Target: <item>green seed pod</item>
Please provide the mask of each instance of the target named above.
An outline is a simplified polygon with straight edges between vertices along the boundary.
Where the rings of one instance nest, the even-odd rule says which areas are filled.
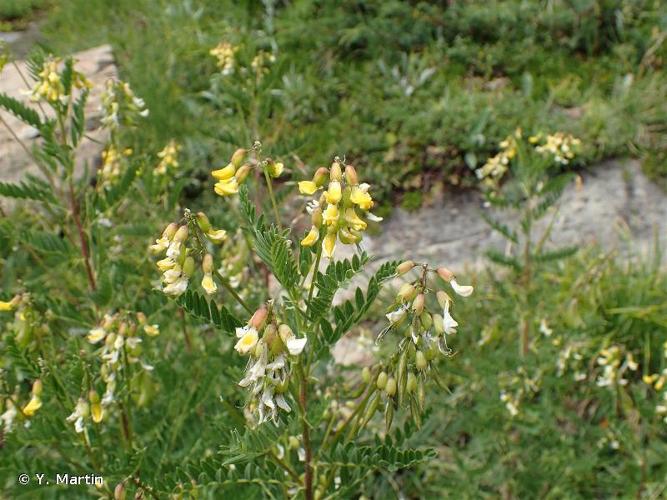
[[[406,389],[409,394],[414,393],[417,388],[417,379],[413,372],[409,372],[407,376],[407,378]]]
[[[363,428],[373,416],[377,410],[381,398],[380,398],[378,393],[375,391],[369,400],[362,419],[360,425]]]
[[[195,270],[195,263],[194,258],[190,256],[185,259],[182,269],[184,274],[186,274],[190,278],[193,274]]]
[[[408,353],[408,349],[404,349],[400,356],[398,365],[396,373],[397,383],[398,397],[398,401],[399,405],[402,405],[404,395],[407,381],[407,369]]]
[[[436,334],[440,335],[444,334],[445,331],[444,326],[444,320],[441,314],[434,314],[432,318],[433,322],[433,326]]]
[[[420,318],[422,325],[423,326],[425,330],[429,330],[433,324],[433,319],[430,313],[429,313],[425,311],[421,314]]]
[[[198,212],[196,216],[197,222],[200,229],[205,233],[209,232],[211,228],[211,226],[210,222],[208,218],[204,212]]]
[[[362,374],[361,375],[363,382],[367,384],[369,383],[371,379],[371,375],[370,370],[368,367],[364,367],[362,370]]]
[[[393,377],[389,377],[386,383],[385,392],[389,397],[393,397],[396,393],[397,389],[397,385],[396,381]]]
[[[420,409],[423,409],[425,405],[425,385],[423,379],[424,378],[418,377],[417,392],[417,399],[419,406]]]
[[[377,380],[376,385],[379,390],[384,390],[387,384],[388,377],[386,372],[382,371],[378,376]]]
[[[411,400],[411,415],[414,422],[417,428],[420,429],[421,427],[422,422],[420,409],[418,408],[417,403],[414,398],[412,399]]]
[[[417,351],[415,357],[415,363],[418,370],[424,370],[427,366],[428,363],[424,354],[422,351]]]
[[[431,361],[435,359],[439,354],[439,350],[435,342],[432,342],[429,346],[425,353],[426,360],[430,362]]]
[[[394,407],[393,402],[390,400],[386,402],[385,409],[385,429],[386,433],[388,433],[391,427],[393,421],[394,411]]]

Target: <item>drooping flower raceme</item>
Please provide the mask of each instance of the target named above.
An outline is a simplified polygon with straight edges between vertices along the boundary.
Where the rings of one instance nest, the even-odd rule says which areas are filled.
[[[234,348],[241,355],[249,357],[244,378],[239,382],[239,386],[248,389],[250,393],[248,407],[257,412],[257,423],[261,424],[270,418],[275,424],[280,410],[290,413],[291,408],[288,402],[288,390],[291,373],[291,360],[301,354],[307,342],[307,337],[298,338],[287,324],[277,324],[267,308],[263,307],[254,313],[248,324],[236,330],[238,340]]]
[[[368,225],[367,221],[381,221],[382,219],[374,215],[370,211],[375,204],[369,192],[370,185],[363,183],[359,183],[355,168],[350,165],[345,166],[344,174],[340,161],[336,159],[328,170],[323,167],[317,170],[312,180],[299,182],[298,187],[301,194],[308,196],[314,195],[320,190],[324,190],[318,199],[311,200],[308,204],[307,209],[311,216],[312,227],[301,241],[302,246],[309,247],[321,243],[324,255],[329,258],[333,258],[337,241],[346,244],[359,244]]]

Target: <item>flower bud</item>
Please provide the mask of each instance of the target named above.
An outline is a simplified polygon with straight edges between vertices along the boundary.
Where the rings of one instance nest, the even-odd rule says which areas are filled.
[[[295,337],[295,336],[292,329],[291,329],[289,325],[285,324],[281,324],[278,328],[278,332],[281,339],[286,345],[287,341]]]
[[[386,372],[382,371],[378,376],[376,383],[377,388],[381,390],[382,390],[386,387],[387,383],[388,377]]]
[[[245,159],[248,151],[242,148],[238,148],[233,154],[231,158],[231,163],[235,168],[239,168],[241,166]]]
[[[325,194],[326,201],[331,204],[338,204],[342,197],[342,190],[341,185],[339,181],[331,181]]]
[[[292,449],[296,449],[299,448],[300,444],[298,438],[295,436],[290,436],[288,439],[288,448]]]
[[[327,180],[329,176],[329,172],[325,167],[321,167],[319,168],[318,168],[314,175],[312,182],[317,186],[315,187],[320,187],[324,185],[324,184]]]
[[[402,275],[408,272],[414,268],[415,264],[412,260],[408,260],[403,262],[396,267],[396,272],[398,275]]]
[[[321,227],[323,220],[322,210],[319,206],[318,208],[314,209],[311,215],[311,219],[313,226],[314,226],[319,229]]]
[[[211,274],[213,271],[213,257],[212,255],[207,253],[204,257],[203,260],[202,265],[202,269],[205,274]]]
[[[249,174],[251,170],[251,166],[247,164],[243,164],[237,171],[235,175],[238,184],[240,184],[246,179]]]
[[[194,257],[188,256],[185,260],[183,265],[182,268],[184,274],[189,277],[192,276],[195,270],[195,262],[193,258]]]
[[[415,364],[418,370],[424,370],[427,366],[427,361],[425,356],[423,352],[421,351],[417,351],[416,353],[415,360]]]
[[[356,169],[351,165],[346,165],[345,168],[345,178],[347,183],[351,185],[358,185],[358,177],[356,171]]]
[[[417,315],[419,315],[423,312],[424,308],[424,305],[425,297],[423,293],[419,293],[415,298],[412,304],[412,307],[414,311]]]
[[[169,240],[173,239],[173,238],[176,233],[178,229],[178,225],[175,223],[170,223],[165,229],[163,232],[162,236],[168,239]]]
[[[174,235],[173,240],[179,242],[183,242],[187,239],[188,235],[188,229],[187,225],[182,225],[184,226],[180,226]]]
[[[198,225],[201,230],[205,233],[207,233],[210,231],[211,227],[210,221],[204,212],[198,212],[196,216]]]
[[[330,180],[333,181],[341,181],[342,179],[342,172],[341,165],[338,161],[334,161],[331,166],[330,171]]]
[[[125,500],[126,496],[125,488],[123,483],[118,483],[114,489],[114,500]]]
[[[284,164],[281,162],[276,162],[270,161],[267,166],[267,171],[270,177],[275,178],[279,177],[282,174],[284,170]]]
[[[91,404],[95,404],[100,402],[100,398],[98,394],[95,390],[91,390],[90,392],[89,390],[89,400]]]
[[[441,335],[445,333],[444,322],[442,315],[438,314],[434,314],[432,320],[433,318],[433,323],[434,329],[437,335]]]
[[[32,395],[37,396],[41,395],[43,389],[43,385],[40,379],[38,379],[34,381],[32,388]]]
[[[437,273],[444,281],[449,282],[454,278],[454,274],[448,269],[444,267],[441,267],[436,270]]]
[[[451,301],[451,299],[447,293],[441,290],[437,292],[436,297],[441,308],[445,308],[447,303]]]
[[[364,383],[369,383],[371,378],[371,375],[370,370],[368,367],[364,367],[362,370],[361,376]]]
[[[420,316],[420,320],[425,330],[429,330],[433,325],[433,318],[431,314],[425,311]]]
[[[248,323],[249,325],[259,331],[263,325],[268,315],[268,309],[263,306],[256,310],[251,318]]]
[[[385,388],[385,392],[389,397],[393,397],[396,393],[397,388],[397,384],[396,380],[392,377],[391,377],[387,380]]]
[[[410,283],[406,283],[401,286],[397,295],[397,296],[401,301],[406,302],[410,301],[414,298],[416,294],[416,290],[414,286]]]

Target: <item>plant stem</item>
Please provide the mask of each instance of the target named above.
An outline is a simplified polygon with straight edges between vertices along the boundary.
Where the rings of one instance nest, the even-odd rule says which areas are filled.
[[[252,314],[254,312],[248,305],[233,288],[229,282],[220,272],[216,270],[216,274],[221,281],[223,286],[235,299],[247,312]]]
[[[312,276],[311,281],[308,297],[308,302],[310,302],[312,298],[314,292],[314,288],[321,258],[322,252],[322,245],[319,245],[315,263]]]
[[[71,179],[70,178],[69,188],[70,207],[72,211],[72,215],[78,232],[80,242],[80,246],[90,288],[93,293],[96,289],[96,283],[90,262],[90,255],[87,241],[81,222],[78,204],[75,199],[73,187]]]
[[[263,169],[268,191],[277,225],[279,229],[283,230],[282,229],[279,212],[277,206],[277,205],[273,191],[271,179],[266,169]]]
[[[290,475],[294,480],[298,482],[300,480],[298,474],[288,465],[276,455],[273,451],[269,451],[269,455],[270,455],[272,460],[274,461]]]
[[[299,394],[299,404],[301,409],[303,429],[302,433],[305,452],[305,476],[304,480],[305,496],[306,500],[313,500],[313,481],[312,458],[312,452],[309,431],[309,426],[307,420],[307,376],[302,366],[299,365],[299,369],[301,376],[301,382]]]
[[[345,429],[360,412],[365,408],[368,401],[374,392],[371,385],[371,388],[361,402],[357,406],[354,411],[344,422],[337,430],[332,439],[331,445],[333,446],[338,440],[342,434]]]

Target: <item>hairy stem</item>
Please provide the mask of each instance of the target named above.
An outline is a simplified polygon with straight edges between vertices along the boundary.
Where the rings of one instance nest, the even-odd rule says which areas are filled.
[[[300,367],[301,381],[299,396],[299,402],[301,413],[303,428],[303,441],[305,452],[305,475],[304,480],[305,496],[306,500],[313,500],[313,481],[312,458],[312,451],[310,439],[309,426],[307,420],[307,376],[302,366]]]

